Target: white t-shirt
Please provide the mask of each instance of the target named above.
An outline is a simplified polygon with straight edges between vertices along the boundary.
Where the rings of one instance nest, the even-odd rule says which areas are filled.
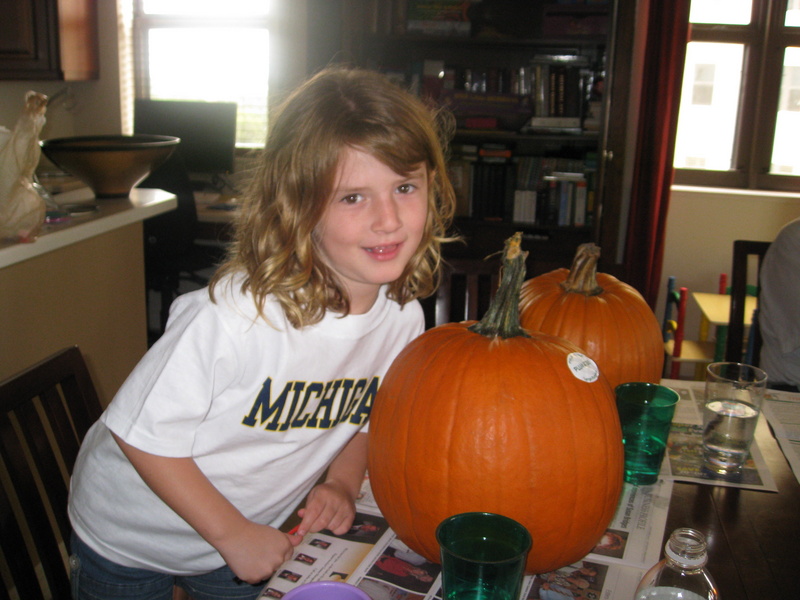
[[[760,271],[759,324],[763,340],[760,359],[761,366],[768,374],[768,383],[780,383],[800,386],[800,219],[796,219],[783,227],[767,251]]]
[[[252,298],[226,286],[217,286],[217,304],[211,303],[206,289],[186,294],[174,301],[167,331],[138,364],[82,445],[71,483],[69,514],[76,533],[96,552],[121,565],[176,574],[194,574],[217,569],[225,563],[219,553],[156,496],[138,475],[110,435],[109,429],[135,448],[160,456],[192,457],[216,488],[250,520],[274,526],[282,524],[308,492],[336,454],[366,425],[378,384],[398,352],[425,329],[421,307],[417,301],[401,307],[381,294],[369,313],[344,317],[329,313],[320,323],[297,330],[288,323],[278,303],[270,299],[264,310],[272,326],[257,318]]]

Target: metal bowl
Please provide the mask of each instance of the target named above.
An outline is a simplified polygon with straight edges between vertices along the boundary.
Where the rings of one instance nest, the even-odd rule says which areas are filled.
[[[98,199],[128,197],[131,189],[141,182],[157,167],[167,160],[180,142],[180,138],[169,136],[137,134],[133,135],[105,135],[58,138],[40,141],[40,146],[46,157],[63,170],[80,179],[90,187]]]

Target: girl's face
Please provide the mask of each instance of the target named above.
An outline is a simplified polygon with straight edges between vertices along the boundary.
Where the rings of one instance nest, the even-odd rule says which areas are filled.
[[[428,211],[428,187],[427,172],[424,163],[407,176],[400,175],[370,154],[354,148],[347,148],[342,151],[335,185],[322,218],[316,229],[318,246],[327,265],[335,271],[346,287],[350,298],[351,314],[362,314],[368,311],[376,299],[380,286],[398,279],[418,247],[422,238]]]

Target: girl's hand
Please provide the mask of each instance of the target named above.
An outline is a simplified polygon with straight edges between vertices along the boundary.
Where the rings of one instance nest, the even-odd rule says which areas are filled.
[[[336,535],[341,535],[349,531],[355,517],[355,504],[350,492],[344,484],[329,480],[313,488],[309,494],[306,502],[306,506],[298,511],[298,515],[302,520],[296,533],[301,537],[310,532],[317,532],[326,528]]]
[[[258,524],[248,521],[240,530],[233,532],[216,546],[225,561],[238,578],[247,583],[254,585],[262,582],[271,576],[283,563],[291,558],[295,546],[302,542],[302,536],[286,534],[272,527]]]

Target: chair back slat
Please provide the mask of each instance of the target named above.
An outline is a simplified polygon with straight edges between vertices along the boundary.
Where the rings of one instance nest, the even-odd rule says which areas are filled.
[[[478,259],[449,259],[443,264],[439,287],[435,296],[422,301],[423,307],[426,314],[426,329],[451,322],[458,322],[466,320],[477,320],[483,317],[499,285],[500,271],[500,261],[496,258],[486,260]]]
[[[24,443],[32,458],[35,472],[46,487],[50,503],[54,506],[65,506],[67,502],[69,480],[61,468],[61,459],[60,445],[53,446],[47,431],[48,422],[44,421],[34,402],[21,405],[16,412],[17,418],[24,437]],[[68,538],[71,530],[66,513],[62,511],[54,511],[54,516],[61,536]],[[52,398],[59,395],[54,389],[40,395],[43,405],[61,406],[60,398]],[[55,424],[61,416],[66,417],[66,411],[60,410],[61,415],[48,414],[49,424]]]
[[[70,590],[67,552],[71,530],[67,512],[69,480],[81,442],[90,425],[99,418],[102,408],[80,351],[76,346],[59,352],[0,384],[0,457],[2,466],[3,492],[0,496],[0,560],[6,563],[1,572],[9,573],[10,581],[4,581],[3,592],[8,596],[8,590],[15,589],[20,598],[37,598],[70,599]]]
[[[665,356],[663,375],[672,379],[680,379],[681,364],[686,363],[702,364],[713,362],[713,343],[705,340],[685,339],[685,324],[689,291],[686,287],[676,288],[676,281],[674,276],[669,276],[667,282],[667,290],[662,328]],[[673,319],[673,309],[675,309],[675,314]]]
[[[5,555],[3,558],[10,573],[14,574],[14,581],[0,586],[0,598],[5,599],[11,598],[9,588],[15,588],[18,597],[36,600],[44,597],[43,592],[37,583],[37,577],[34,564],[29,560],[26,552],[20,552],[19,548],[25,548],[25,538],[21,529],[19,521],[15,515],[11,500],[4,487],[0,485],[0,534],[2,538],[0,545]],[[6,548],[17,549],[8,553],[4,552]]]
[[[50,573],[55,573],[54,578],[65,573],[62,556],[58,552],[58,539],[51,526],[46,507],[38,488],[36,478],[26,456],[26,445],[17,428],[6,413],[0,416],[0,452],[15,493],[18,505],[15,509],[11,504],[9,511],[15,513],[15,518],[23,522],[14,527],[21,530],[26,528],[36,549],[37,556],[30,556],[24,542],[22,546],[10,547],[6,538],[6,531],[2,532],[3,538],[1,542],[4,556],[8,559],[12,555],[17,566],[21,561],[28,564],[19,570],[28,574],[40,563],[50,584]],[[25,588],[24,598],[45,598],[42,590],[35,591],[35,586],[29,580],[20,581],[17,572],[12,571],[15,585],[18,590]],[[24,411],[20,411],[19,419],[23,419],[27,416]],[[42,484],[49,485],[47,481],[42,479]]]
[[[755,255],[757,258],[756,281],[760,272],[761,264],[771,242],[744,240],[734,240],[731,279],[731,300],[725,354],[725,361],[742,362],[744,353],[745,319],[745,304],[748,291],[748,277],[749,257]],[[760,338],[757,324],[753,323],[750,328],[754,336],[751,354],[753,363],[757,365],[760,353]],[[758,287],[755,294],[758,296]]]

